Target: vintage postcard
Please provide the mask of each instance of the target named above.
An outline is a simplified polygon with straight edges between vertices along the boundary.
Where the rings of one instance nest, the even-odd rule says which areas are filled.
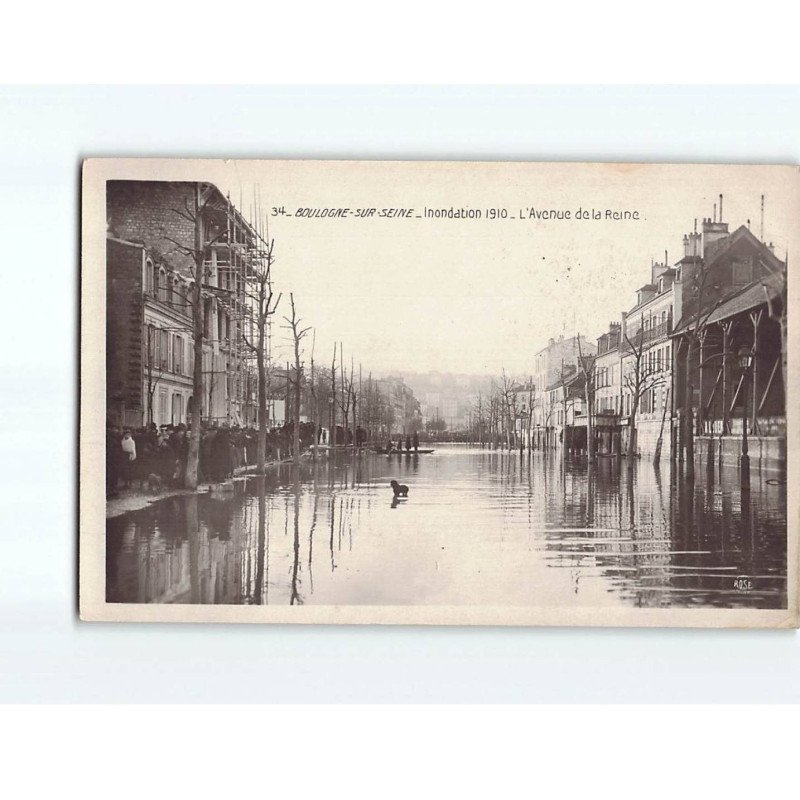
[[[80,615],[90,621],[222,621],[226,622],[787,627],[798,626],[798,414],[786,394],[798,382],[797,282],[787,283],[788,261],[800,258],[800,174],[797,166],[539,163],[89,159],[83,165],[80,519]]]

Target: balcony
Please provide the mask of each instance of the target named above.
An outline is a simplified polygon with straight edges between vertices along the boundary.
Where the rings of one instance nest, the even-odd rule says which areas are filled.
[[[634,348],[638,350],[642,347],[646,347],[651,343],[669,337],[672,332],[672,318],[653,326],[646,330],[642,329],[633,336],[626,338],[624,336],[620,344],[621,353],[626,354],[633,352]]]

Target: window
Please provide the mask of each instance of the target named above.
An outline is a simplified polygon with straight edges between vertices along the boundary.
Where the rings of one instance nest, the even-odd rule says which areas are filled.
[[[183,374],[183,340],[181,336],[176,335],[173,340],[173,371],[177,374]]]
[[[150,292],[153,297],[157,297],[157,291],[159,283],[159,269],[156,265],[151,263],[150,268],[150,277],[149,281],[150,287]]]
[[[732,282],[734,285],[743,286],[751,283],[753,279],[752,271],[752,259],[748,257],[749,258],[737,259],[732,260]]]
[[[165,330],[161,330],[160,332],[160,368],[166,372],[169,368],[170,352],[169,333]]]
[[[154,289],[153,278],[153,266],[152,262],[148,259],[145,264],[145,285],[144,289],[147,294],[152,294]]]
[[[211,298],[206,298],[204,305],[204,336],[207,340],[211,338],[212,319],[213,307]]]
[[[182,304],[182,296],[180,290],[180,284],[177,276],[173,278],[172,285],[172,304],[174,308],[180,308]]]
[[[167,389],[161,389],[159,395],[159,415],[158,424],[167,424],[168,417],[167,398]]]
[[[183,420],[182,416],[183,412],[183,398],[181,394],[175,393],[172,398],[172,416],[171,421],[173,425],[179,425]]]
[[[147,330],[147,338],[145,342],[145,347],[147,348],[146,361],[146,366],[151,369],[158,364],[158,357],[157,353],[158,341],[158,335],[154,325],[148,323]]]
[[[167,291],[167,279],[166,272],[162,267],[158,273],[158,299],[163,302],[168,302]]]

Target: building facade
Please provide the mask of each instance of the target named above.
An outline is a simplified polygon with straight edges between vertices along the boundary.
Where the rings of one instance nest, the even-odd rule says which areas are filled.
[[[676,325],[672,335],[674,354],[673,392],[674,396],[673,439],[678,459],[687,457],[687,439],[691,434],[694,453],[702,459],[715,458],[735,465],[741,456],[743,427],[747,425],[751,462],[767,469],[785,469],[786,400],[783,370],[785,326],[787,263],[779,259],[769,245],[759,240],[745,225],[728,234],[728,223],[704,220],[699,255],[682,264],[676,280]]]
[[[564,423],[558,423],[559,404],[561,400],[559,393],[562,382],[578,371],[579,357],[595,355],[596,345],[582,336],[577,336],[566,338],[562,335],[557,339],[551,337],[547,346],[535,354],[532,377],[534,388],[534,407],[532,417],[533,446],[539,448],[555,446]]]
[[[196,402],[193,393],[194,348],[193,293],[197,259],[196,236],[200,230],[205,281],[202,288],[203,354],[203,395],[197,403],[204,421],[213,424],[255,425],[257,413],[256,386],[247,339],[252,333],[252,321],[246,289],[250,266],[258,246],[256,232],[214,185],[181,182],[109,181],[107,185],[108,416],[110,421],[130,426],[188,424]],[[134,393],[128,384],[139,382],[141,389]]]
[[[621,384],[621,361],[620,348],[621,322],[611,322],[607,332],[598,337],[595,364],[595,374],[594,378],[595,392],[594,406],[597,454],[618,454],[622,451],[620,442],[622,397]]]
[[[636,306],[622,316],[619,348],[621,369],[621,444],[623,451],[645,456],[653,456],[657,451],[669,454],[670,445],[672,344],[670,338],[673,326],[675,269],[665,264],[654,263],[651,267],[651,281],[638,289]],[[635,436],[630,435],[635,428]]]

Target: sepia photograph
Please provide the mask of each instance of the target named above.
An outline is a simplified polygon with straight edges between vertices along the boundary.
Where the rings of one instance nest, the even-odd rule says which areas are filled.
[[[790,474],[796,478],[796,419],[787,419],[787,389],[796,370],[787,275],[789,258],[797,253],[800,188],[797,166],[459,162],[183,161],[175,159],[89,159],[83,166],[80,606],[84,620],[797,627],[797,504],[792,505]]]

